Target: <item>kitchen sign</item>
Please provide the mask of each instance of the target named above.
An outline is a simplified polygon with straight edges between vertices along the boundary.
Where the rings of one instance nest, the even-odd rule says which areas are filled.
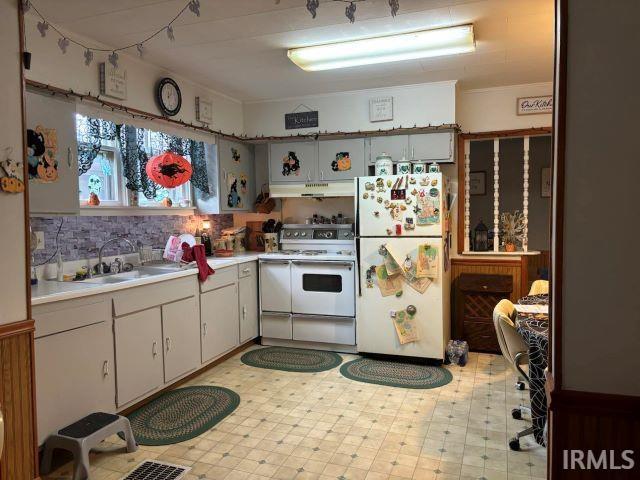
[[[387,121],[393,120],[393,99],[392,95],[387,97],[379,97],[370,99],[369,106],[370,122],[374,122]]]
[[[127,76],[125,68],[116,68],[108,63],[99,63],[99,72],[100,94],[103,95],[122,100],[126,100],[127,96]]]
[[[549,114],[551,114],[553,110],[553,96],[536,96],[534,97],[521,97],[517,98],[517,115]]]
[[[302,112],[297,112],[289,113],[285,114],[285,127],[288,131],[290,129],[294,129],[309,128],[318,127],[319,121],[318,111],[306,111]]]

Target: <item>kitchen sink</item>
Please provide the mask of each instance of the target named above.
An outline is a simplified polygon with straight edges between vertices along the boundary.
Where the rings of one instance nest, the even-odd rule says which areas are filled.
[[[131,271],[114,274],[107,274],[93,277],[78,281],[79,283],[102,284],[113,284],[138,279],[151,277],[180,271],[180,268],[176,266],[166,265],[159,265],[157,266],[144,266],[136,267]]]

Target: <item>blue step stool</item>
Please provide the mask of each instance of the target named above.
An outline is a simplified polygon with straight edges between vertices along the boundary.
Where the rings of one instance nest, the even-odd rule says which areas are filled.
[[[44,474],[50,473],[53,453],[55,449],[63,449],[71,452],[74,457],[74,469],[73,480],[87,480],[89,476],[89,452],[104,440],[114,434],[122,432],[127,443],[126,450],[130,453],[136,451],[138,447],[132,432],[129,420],[123,416],[100,412],[91,414],[64,428],[47,438],[41,462],[40,472]]]

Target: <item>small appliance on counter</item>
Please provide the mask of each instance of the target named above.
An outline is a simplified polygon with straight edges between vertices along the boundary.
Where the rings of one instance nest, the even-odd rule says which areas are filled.
[[[288,224],[283,226],[280,235],[281,251],[259,255],[260,273],[260,319],[263,345],[293,346],[303,348],[334,350],[354,353],[356,349],[356,322],[355,318],[356,276],[355,248],[353,224]]]

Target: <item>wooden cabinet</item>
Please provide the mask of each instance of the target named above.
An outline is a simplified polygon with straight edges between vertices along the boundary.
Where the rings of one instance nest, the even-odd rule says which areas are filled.
[[[436,133],[418,134],[409,135],[409,143],[408,158],[430,162],[452,163],[455,161],[454,152],[454,136],[453,132],[434,132]]]
[[[119,407],[143,396],[164,384],[163,359],[163,343],[161,306],[149,309],[114,319],[114,328],[116,351],[117,379],[117,402]]]
[[[36,323],[35,356],[36,398],[37,405],[38,443],[42,444],[48,435],[94,411],[111,412],[115,410],[115,371],[110,302],[107,297],[97,296],[92,298],[72,300],[34,307],[33,314]]]
[[[351,180],[355,177],[365,175],[364,145],[365,145],[364,139],[328,140],[319,141],[318,154],[318,181],[330,181]]]
[[[39,128],[51,131],[51,137],[55,136],[57,140],[57,151],[53,154],[57,172],[57,177],[54,181],[44,182],[37,180],[29,180],[29,205],[30,213],[47,214],[77,214],[79,210],[79,180],[77,160],[77,149],[75,117],[76,113],[75,103],[49,95],[27,92],[25,104],[26,116],[25,121],[28,129],[35,130]]]
[[[407,135],[384,135],[386,136],[372,137],[368,139],[370,146],[370,151],[369,162],[374,164],[376,160],[376,157],[384,153],[389,154],[392,158],[393,161],[399,161],[405,154],[407,159],[410,159],[410,154],[408,150],[409,143]]]
[[[219,140],[217,146],[218,171],[219,175],[219,190],[220,212],[228,212],[251,211],[256,196],[255,177],[255,168],[254,149],[253,145],[225,140]]]
[[[240,334],[240,344],[254,338],[259,335],[258,312],[258,292],[257,275],[255,267],[256,261],[249,264],[240,265],[240,274],[246,270],[250,273],[246,276],[240,276],[238,294],[239,302],[240,324],[239,336]]]
[[[318,174],[318,142],[289,142],[287,143],[273,143],[269,145],[269,162],[270,182],[277,183],[302,183],[310,181],[316,181]]]
[[[501,299],[510,297],[513,290],[512,277],[505,275],[471,274],[462,274],[456,281],[456,331],[461,333],[461,338],[468,342],[470,350],[483,352],[500,353],[500,349],[493,322],[493,309]]]
[[[200,294],[202,363],[209,361],[236,347],[239,343],[239,319],[237,279],[235,282]]]
[[[199,348],[200,344],[200,326],[197,303],[195,296],[162,306],[162,330],[164,342],[164,381],[167,383],[197,368],[200,364]]]

